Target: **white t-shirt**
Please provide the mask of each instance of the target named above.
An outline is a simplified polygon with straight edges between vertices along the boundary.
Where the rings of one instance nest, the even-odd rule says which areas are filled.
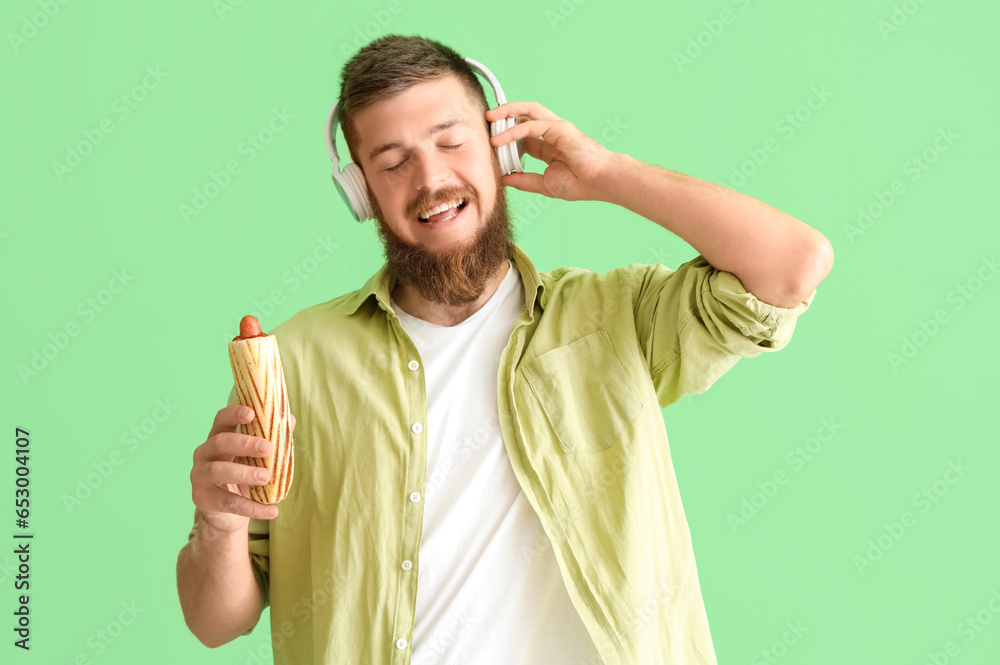
[[[392,301],[393,308],[419,352],[425,372],[429,414],[427,418],[427,479],[423,500],[423,528],[418,561],[418,582],[411,665],[510,665],[601,664],[599,654],[570,599],[553,554],[551,543],[513,473],[499,430],[497,384],[501,355],[524,305],[524,292],[518,268],[512,262],[497,290],[480,310],[454,327],[439,326],[406,314]]]

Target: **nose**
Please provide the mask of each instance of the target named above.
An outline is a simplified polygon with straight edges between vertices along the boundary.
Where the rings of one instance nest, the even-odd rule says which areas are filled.
[[[436,154],[424,154],[416,158],[417,163],[413,173],[413,187],[418,190],[426,190],[431,193],[440,189],[442,184],[447,181],[450,173],[446,160]]]

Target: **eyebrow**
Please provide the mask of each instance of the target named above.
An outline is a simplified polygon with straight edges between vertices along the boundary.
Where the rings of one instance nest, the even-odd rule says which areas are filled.
[[[439,123],[430,128],[425,136],[429,137],[457,125],[469,126],[468,122],[464,120],[456,118]],[[403,148],[405,146],[400,142],[396,141],[394,142],[386,143],[378,146],[371,151],[369,156],[370,160],[374,160],[378,155],[390,150]]]

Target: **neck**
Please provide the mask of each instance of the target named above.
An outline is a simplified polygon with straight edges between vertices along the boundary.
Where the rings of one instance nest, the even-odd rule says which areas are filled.
[[[504,259],[495,274],[487,283],[479,297],[473,302],[459,306],[453,306],[428,300],[410,285],[398,281],[390,295],[398,307],[410,315],[436,325],[447,327],[455,326],[473,315],[487,303],[494,294],[510,268],[510,263],[509,259]]]

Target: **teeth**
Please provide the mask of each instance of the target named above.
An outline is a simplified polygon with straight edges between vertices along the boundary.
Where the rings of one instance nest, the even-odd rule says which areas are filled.
[[[454,207],[461,205],[465,201],[464,197],[455,201],[447,202],[423,212],[418,215],[419,218],[425,220],[432,215],[442,212]]]

